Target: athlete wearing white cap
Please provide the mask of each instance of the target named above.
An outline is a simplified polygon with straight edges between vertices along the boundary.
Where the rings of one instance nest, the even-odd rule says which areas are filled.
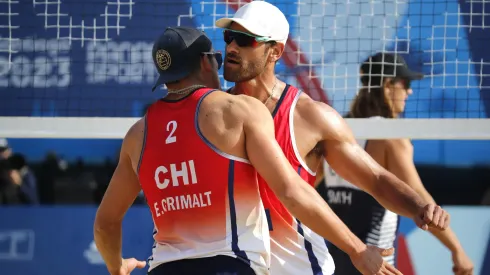
[[[403,182],[376,163],[356,142],[350,130],[340,115],[328,105],[313,100],[299,89],[277,79],[274,70],[275,63],[280,59],[288,39],[289,25],[285,16],[276,6],[263,1],[254,1],[240,8],[232,18],[224,18],[216,21],[216,26],[224,29],[224,39],[227,44],[224,63],[224,79],[236,83],[228,92],[232,94],[246,94],[261,100],[269,110],[274,118],[276,139],[293,167],[301,177],[313,185],[317,168],[324,157],[336,172],[373,196],[385,207],[399,214],[413,218],[421,228],[427,229],[429,225],[439,229],[446,229],[448,222],[448,214],[440,208],[424,200]],[[336,216],[332,216],[328,234],[317,235],[318,226],[308,228],[288,211],[268,187],[264,180],[260,180],[259,186],[266,213],[269,217],[269,227],[271,238],[271,274],[291,275],[304,274],[320,274],[331,275],[334,271],[334,264],[326,245],[325,238],[348,254],[358,270],[365,274],[400,274],[385,262],[376,269],[367,269],[354,261],[363,253],[379,257],[392,255],[393,249],[385,250],[372,246],[352,247],[348,242],[356,238]]]

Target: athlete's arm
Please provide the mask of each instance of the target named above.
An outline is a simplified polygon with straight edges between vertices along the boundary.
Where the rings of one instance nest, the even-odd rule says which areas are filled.
[[[326,178],[324,176],[324,167],[323,162],[322,160],[316,172],[316,176],[314,184],[315,187],[319,187],[318,186],[322,181],[326,181]]]
[[[268,184],[276,195],[289,211],[303,223],[311,229],[325,238],[350,255],[357,253],[366,249],[366,245],[360,241],[334,213],[313,187],[306,183],[294,170],[286,158],[275,138],[273,121],[270,113],[260,101],[254,99],[249,102],[251,106],[245,117],[243,128],[245,133],[246,151],[249,159],[251,163]]]
[[[94,225],[94,240],[99,251],[106,264],[110,274],[119,274],[119,270],[126,264],[135,264],[135,260],[130,258],[129,262],[122,259],[122,253],[121,249],[122,243],[122,221],[126,212],[133,203],[141,189],[139,183],[138,179],[132,164],[131,156],[131,152],[136,149],[137,144],[141,144],[144,128],[144,120],[140,120],[129,130],[122,143],[120,154],[119,161],[105,193],[96,215]],[[139,262],[137,267],[144,267],[144,263]]]
[[[308,119],[315,122],[322,135],[325,159],[336,173],[343,178],[362,189],[371,195],[386,208],[401,215],[408,217],[413,218],[419,227],[426,230],[429,225],[444,229],[446,228],[449,222],[447,213],[438,207],[426,201],[411,188],[402,181],[382,167],[367,153],[357,144],[351,131],[345,121],[334,109],[323,103],[319,102],[312,102],[305,113]],[[438,213],[443,219],[434,220],[434,213]]]
[[[413,146],[408,139],[394,139],[392,140],[385,140],[381,141],[386,149],[387,165],[388,170],[412,187],[417,193],[427,201],[436,204],[435,200],[433,198],[425,188],[420,178],[413,161]],[[454,232],[449,227],[443,231],[429,229],[432,234],[451,251],[453,255],[453,259],[455,263],[455,267],[466,272],[471,272],[473,268],[471,261],[467,256],[464,250]]]

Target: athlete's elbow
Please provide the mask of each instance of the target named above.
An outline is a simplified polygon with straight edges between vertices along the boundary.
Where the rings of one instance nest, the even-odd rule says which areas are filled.
[[[96,218],[93,226],[94,232],[100,232],[105,231],[112,226],[110,224],[106,221],[104,221],[100,218]]]
[[[294,215],[297,213],[297,210],[300,204],[297,197],[291,192],[284,192],[280,197],[278,196],[279,199],[284,206]]]
[[[281,193],[280,199],[286,207],[291,211],[295,211],[299,207],[301,208],[307,200],[311,199],[311,190],[307,190],[311,187],[305,182],[297,182],[302,179],[292,180],[287,186]]]
[[[121,220],[117,220],[109,216],[110,215],[105,215],[99,212],[96,215],[94,222],[94,231],[98,232],[102,232],[111,231],[120,226],[122,226],[122,222]]]
[[[288,187],[284,189],[281,193],[281,199],[289,203],[294,202],[294,201],[297,196],[297,188],[296,188],[293,186],[288,186]]]
[[[284,186],[286,185],[281,185],[281,188],[274,190],[273,191],[277,198],[281,201],[285,201],[290,199],[291,195],[291,191],[289,189],[291,188]]]
[[[298,190],[297,191],[298,187],[297,184],[292,180],[294,179],[283,179],[282,184],[281,182],[280,188],[277,188],[274,192],[278,199],[286,205],[287,204],[294,201],[297,196]]]
[[[110,221],[97,221],[97,219],[94,223],[93,229],[94,237],[95,235],[102,236],[106,236],[111,235],[122,227],[122,223],[118,222]]]

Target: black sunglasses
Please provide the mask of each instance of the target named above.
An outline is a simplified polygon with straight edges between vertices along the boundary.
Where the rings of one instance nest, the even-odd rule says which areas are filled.
[[[222,54],[221,52],[202,52],[201,54],[202,56],[207,55],[213,55],[217,62],[218,66],[218,70],[220,69],[223,63],[223,59]]]
[[[230,30],[226,29],[223,33],[225,43],[228,44],[232,43],[233,39],[235,41],[239,47],[255,47],[264,42],[268,42],[270,40],[266,37],[254,36],[254,35],[238,31]]]

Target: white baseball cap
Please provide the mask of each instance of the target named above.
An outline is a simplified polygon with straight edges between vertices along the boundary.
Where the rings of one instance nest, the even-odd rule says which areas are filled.
[[[6,149],[9,149],[9,145],[7,139],[3,138],[0,138],[0,151],[2,151]]]
[[[253,1],[238,9],[232,18],[221,18],[215,22],[216,27],[223,28],[228,28],[232,22],[239,24],[252,34],[258,36],[268,38],[269,41],[276,41],[285,44],[288,38],[289,32],[289,24],[285,16],[276,6],[264,1]]]

